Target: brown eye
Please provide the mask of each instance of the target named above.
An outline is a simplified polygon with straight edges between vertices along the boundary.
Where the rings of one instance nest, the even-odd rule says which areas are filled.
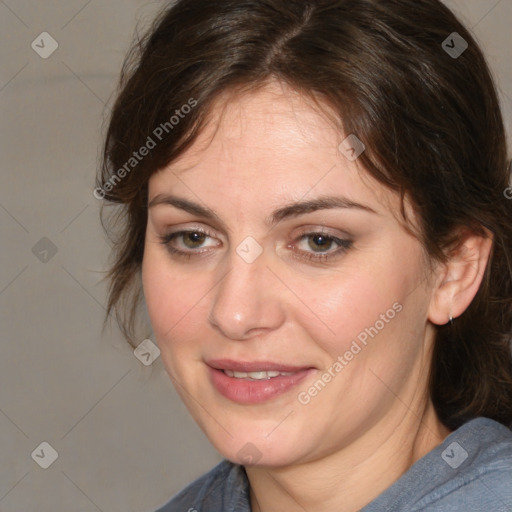
[[[334,242],[334,238],[320,234],[308,235],[308,246],[316,252],[326,251],[332,248]]]
[[[295,248],[296,257],[313,262],[327,262],[340,257],[348,251],[353,246],[353,241],[348,239],[343,239],[321,232],[313,232],[309,233],[305,233],[297,239],[293,245],[288,247]]]
[[[167,234],[160,237],[161,242],[173,256],[189,259],[196,256],[200,256],[211,252],[212,249],[222,245],[211,232],[199,230],[187,230]]]
[[[199,232],[187,232],[180,235],[182,239],[185,246],[190,249],[196,249],[200,247],[204,242],[207,236],[206,234]]]

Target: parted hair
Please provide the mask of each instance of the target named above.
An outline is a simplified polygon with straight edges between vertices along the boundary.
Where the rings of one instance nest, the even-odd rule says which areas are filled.
[[[474,417],[486,416],[509,426],[512,422],[512,361],[510,342],[512,322],[512,202],[505,193],[510,184],[505,130],[496,89],[486,61],[475,39],[448,8],[437,0],[179,0],[168,5],[142,37],[137,37],[123,65],[118,91],[106,132],[102,164],[97,176],[95,194],[116,207],[114,216],[101,216],[113,243],[112,260],[107,275],[109,286],[107,317],[115,316],[129,343],[137,344],[136,319],[144,304],[140,278],[147,218],[148,181],[152,174],[169,164],[190,147],[207,122],[215,101],[221,94],[252,91],[275,79],[334,111],[345,134],[356,134],[367,148],[358,160],[370,175],[411,203],[420,223],[418,237],[431,261],[445,262],[450,250],[467,231],[494,238],[492,252],[480,290],[466,311],[451,324],[437,326],[430,378],[430,394],[441,421],[453,430]],[[144,146],[146,150],[135,161],[129,159]]]

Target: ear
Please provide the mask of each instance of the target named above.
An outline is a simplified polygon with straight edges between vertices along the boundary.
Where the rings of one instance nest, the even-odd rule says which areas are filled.
[[[491,233],[486,230],[485,236],[467,232],[459,235],[459,242],[455,248],[450,251],[449,258],[446,262],[439,265],[438,272],[438,278],[432,293],[432,299],[429,306],[428,319],[433,323],[439,325],[447,324],[451,316],[455,319],[465,311],[477,293],[483,278],[491,252],[493,238]]]

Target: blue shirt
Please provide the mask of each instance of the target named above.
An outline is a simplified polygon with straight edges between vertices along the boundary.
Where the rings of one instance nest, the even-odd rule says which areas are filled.
[[[417,512],[421,511],[438,512],[512,512],[512,430],[488,418],[478,418],[468,422],[452,433],[441,444],[418,461],[392,485],[368,505],[362,508],[359,512]],[[249,484],[244,468],[225,460],[176,495],[168,504],[156,512],[250,512]]]

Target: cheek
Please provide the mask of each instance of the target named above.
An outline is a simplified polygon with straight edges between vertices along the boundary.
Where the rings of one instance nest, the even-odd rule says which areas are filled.
[[[364,333],[376,325],[379,331],[389,330],[387,320],[396,318],[396,309],[401,309],[397,304],[406,297],[411,287],[410,280],[404,275],[395,276],[397,270],[389,267],[385,270],[376,265],[366,268],[354,268],[321,280],[306,282],[296,289],[297,294],[310,309],[310,314],[300,315],[300,311],[305,312],[304,308],[296,310],[297,314],[296,321],[309,331],[311,337],[316,340],[329,355],[334,358],[348,349],[354,339],[361,334],[361,340],[365,338]],[[382,315],[386,316],[384,320],[380,319]]]
[[[184,331],[188,325],[194,324],[194,316],[204,308],[204,300],[208,290],[207,283],[195,273],[184,273],[173,269],[165,255],[151,248],[145,252],[142,267],[142,279],[145,301],[154,333],[160,346],[168,350],[169,340],[182,340]]]

